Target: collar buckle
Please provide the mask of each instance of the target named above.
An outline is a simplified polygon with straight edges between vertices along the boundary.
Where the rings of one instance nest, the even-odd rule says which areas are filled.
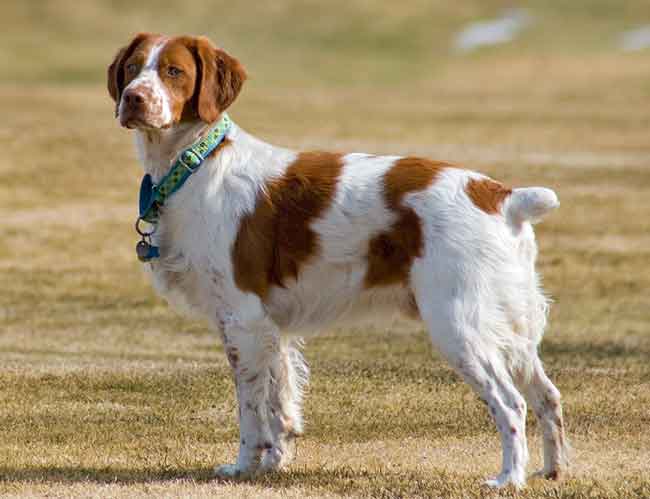
[[[203,160],[200,155],[199,155],[191,149],[186,149],[181,155],[178,160],[179,164],[189,171],[189,173],[192,174],[200,167]]]

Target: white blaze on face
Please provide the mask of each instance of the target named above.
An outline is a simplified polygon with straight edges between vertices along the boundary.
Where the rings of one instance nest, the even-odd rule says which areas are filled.
[[[148,125],[157,128],[161,128],[166,127],[172,124],[172,112],[169,95],[166,87],[161,80],[158,71],[160,56],[168,40],[169,39],[163,38],[154,45],[148,55],[147,59],[138,76],[131,81],[124,90],[122,96],[130,89],[134,89],[145,96],[145,117]],[[124,104],[123,98],[120,104],[120,113]]]

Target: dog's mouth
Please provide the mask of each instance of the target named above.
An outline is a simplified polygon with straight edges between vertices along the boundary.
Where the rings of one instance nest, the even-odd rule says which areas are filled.
[[[133,129],[147,127],[148,125],[144,119],[140,116],[133,113],[125,112],[121,112],[118,117],[120,122],[121,126],[129,129]]]
[[[127,121],[122,123],[122,126],[128,129],[132,129],[147,128],[146,124],[142,121],[138,119],[131,119]]]
[[[118,117],[122,127],[132,130],[136,129],[141,130],[156,130],[167,129],[171,127],[172,123],[158,124],[154,124],[145,118],[140,114],[130,113],[120,113]]]
[[[158,126],[150,123],[140,117],[132,116],[130,117],[120,118],[120,123],[122,127],[132,130],[138,129],[139,130],[157,130],[166,129],[170,128],[171,124],[166,124]]]

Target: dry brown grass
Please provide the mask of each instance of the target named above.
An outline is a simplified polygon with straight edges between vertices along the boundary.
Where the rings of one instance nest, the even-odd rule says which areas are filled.
[[[616,31],[644,21],[643,1],[528,2],[541,13],[539,24],[520,44],[465,57],[447,55],[448,36],[471,15],[495,12],[501,1],[414,2],[395,10],[392,4],[349,0],[318,7],[314,2],[224,3],[216,7],[196,1],[180,15],[159,2],[55,2],[15,2],[4,7],[0,67],[8,77],[0,87],[0,401],[0,494],[12,496],[89,497],[513,497],[513,491],[491,492],[481,487],[481,479],[497,470],[500,450],[497,435],[482,405],[429,347],[424,333],[399,324],[389,331],[361,329],[331,332],[310,342],[306,352],[314,372],[306,407],[307,435],[299,442],[298,459],[289,471],[246,484],[220,484],[209,479],[212,465],[234,459],[236,435],[234,390],[217,339],[198,324],[175,316],[149,289],[135,260],[132,228],[139,174],[128,133],[117,128],[102,80],[106,64],[128,33],[141,29],[205,32],[244,58],[253,77],[231,113],[241,126],[270,141],[294,147],[420,154],[467,164],[514,185],[537,184],[555,188],[562,202],[561,210],[538,227],[545,286],[556,301],[542,351],[550,372],[564,394],[567,424],[576,455],[573,476],[562,484],[531,482],[521,498],[650,497],[650,294],[650,217],[649,64],[647,54],[620,55],[611,48]],[[530,419],[532,469],[540,463],[536,424]]]

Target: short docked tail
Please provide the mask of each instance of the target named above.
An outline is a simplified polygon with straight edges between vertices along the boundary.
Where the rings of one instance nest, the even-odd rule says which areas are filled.
[[[527,221],[534,223],[538,221],[551,210],[558,207],[560,203],[554,191],[550,189],[541,187],[532,187],[530,188],[523,188],[513,189],[511,194],[505,201],[503,211],[509,224],[514,228],[519,228],[521,224]]]

